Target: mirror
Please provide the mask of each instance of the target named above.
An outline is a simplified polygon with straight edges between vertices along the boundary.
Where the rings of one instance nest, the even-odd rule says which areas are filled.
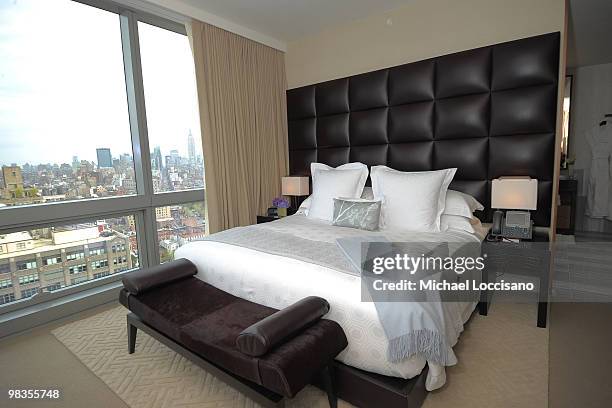
[[[570,119],[571,96],[573,76],[568,74],[565,78],[565,87],[563,103],[563,119],[562,130],[561,153],[561,169],[567,169],[569,165],[573,164],[574,158],[568,158],[568,145],[569,141]]]

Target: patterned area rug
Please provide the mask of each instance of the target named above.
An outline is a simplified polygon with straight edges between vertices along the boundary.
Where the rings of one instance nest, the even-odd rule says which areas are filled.
[[[53,330],[52,333],[95,374],[111,388],[130,408],[181,408],[185,407],[218,408],[247,408],[260,406],[184,358],[141,331],[138,332],[135,353],[131,355],[127,353],[126,309],[119,306],[112,309],[82,320],[77,321]],[[326,408],[328,404],[326,394],[314,387],[308,387],[285,405],[297,408]],[[351,406],[341,401],[339,406],[346,408]]]
[[[52,332],[70,351],[132,408],[181,408],[185,407],[222,408],[257,407],[255,403],[142,332],[138,333],[135,354],[127,354],[126,309],[119,306],[94,316],[65,325]],[[422,408],[483,408],[498,407],[545,408],[547,404],[548,357],[548,330],[536,328],[536,305],[515,305],[498,303],[491,306],[489,317],[473,316],[455,349],[460,363],[447,369],[448,380],[445,387],[428,395]],[[294,399],[287,402],[289,407],[328,407],[324,392],[312,387],[307,387]],[[340,407],[346,408],[351,406],[341,400]]]

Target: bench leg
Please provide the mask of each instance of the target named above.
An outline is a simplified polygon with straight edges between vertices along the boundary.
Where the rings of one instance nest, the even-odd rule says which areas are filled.
[[[333,369],[331,364],[324,368],[321,375],[322,375],[323,384],[326,391],[329,403],[330,408],[337,408],[337,396],[334,389],[333,380],[333,375],[332,373]]]
[[[137,327],[133,325],[128,321],[127,325],[128,339],[128,352],[129,354],[133,354],[135,350],[135,346],[137,333]]]

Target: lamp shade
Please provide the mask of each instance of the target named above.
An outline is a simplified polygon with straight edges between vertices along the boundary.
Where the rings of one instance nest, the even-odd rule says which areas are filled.
[[[282,195],[289,196],[305,196],[309,194],[309,177],[296,177],[290,176],[288,177],[282,177]]]
[[[533,210],[537,210],[537,195],[538,185],[537,180],[529,177],[502,177],[492,181],[492,201],[491,206],[495,209],[512,209]]]

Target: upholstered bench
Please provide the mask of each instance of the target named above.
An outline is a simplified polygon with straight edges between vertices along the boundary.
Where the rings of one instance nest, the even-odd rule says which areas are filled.
[[[318,297],[308,297],[280,311],[233,296],[194,277],[198,269],[189,260],[181,259],[125,275],[119,301],[132,312],[127,315],[129,353],[134,353],[137,328],[142,330],[264,406],[283,406],[284,397],[292,398],[307,385],[315,381],[324,385],[331,406],[335,408],[337,401],[333,387],[332,361],[347,345],[347,338],[337,322],[320,318],[329,311],[328,301]]]

